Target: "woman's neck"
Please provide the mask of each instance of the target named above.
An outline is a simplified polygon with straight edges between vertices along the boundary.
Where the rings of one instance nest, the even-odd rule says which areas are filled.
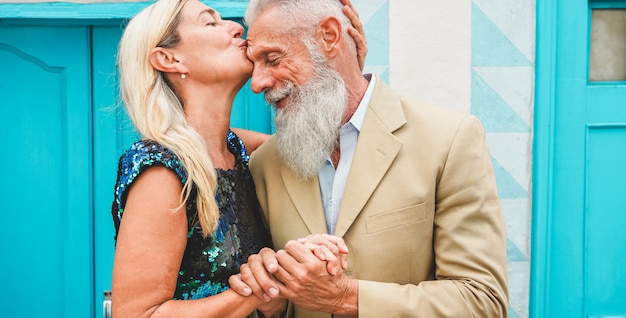
[[[234,157],[228,149],[226,140],[230,124],[230,115],[234,98],[215,98],[215,96],[205,96],[194,99],[189,99],[185,100],[185,113],[189,124],[198,132],[205,142],[207,150],[215,168],[232,169],[235,162]]]

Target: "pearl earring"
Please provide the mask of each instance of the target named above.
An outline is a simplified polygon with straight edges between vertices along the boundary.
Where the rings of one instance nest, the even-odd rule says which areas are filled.
[[[186,74],[185,73],[181,73],[181,79],[185,79],[186,78]]]

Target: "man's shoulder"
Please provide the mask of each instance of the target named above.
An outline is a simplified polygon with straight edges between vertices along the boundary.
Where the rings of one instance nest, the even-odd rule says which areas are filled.
[[[382,122],[391,130],[394,131],[394,127],[412,130],[425,131],[433,130],[437,131],[450,130],[454,131],[465,120],[473,115],[453,109],[396,93],[393,89],[388,88],[388,91],[383,93],[390,99],[384,99],[378,98],[370,106],[370,112]]]
[[[400,114],[392,115],[395,112],[401,112],[405,116],[405,120],[410,123],[416,119],[426,118],[431,122],[443,121],[448,123],[459,122],[463,120],[470,115],[442,105],[438,105],[413,97],[409,97],[398,92],[379,78],[377,78],[376,86],[372,98],[370,106],[371,111],[375,113],[382,118],[396,118]]]

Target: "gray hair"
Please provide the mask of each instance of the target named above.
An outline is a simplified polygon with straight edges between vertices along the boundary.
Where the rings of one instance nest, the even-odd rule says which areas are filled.
[[[342,11],[343,6],[339,0],[251,0],[245,13],[244,22],[249,27],[257,17],[268,9],[278,6],[280,7],[282,15],[280,22],[289,32],[300,32],[305,31],[302,38],[309,38],[313,37],[315,29],[323,19],[329,16],[334,16],[339,20],[342,26],[345,43],[356,52],[356,45],[353,38],[346,32],[352,25],[349,19]],[[295,30],[300,28],[300,31]]]

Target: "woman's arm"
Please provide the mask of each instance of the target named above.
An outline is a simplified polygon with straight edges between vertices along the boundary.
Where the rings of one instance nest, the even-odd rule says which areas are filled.
[[[151,167],[140,174],[130,188],[118,234],[115,255],[112,286],[112,303],[114,316],[125,317],[154,317],[158,316],[171,317],[245,317],[265,302],[255,296],[243,297],[230,290],[214,296],[197,300],[172,300],[176,288],[178,273],[187,242],[187,218],[184,206],[180,208],[179,203],[182,184],[174,172],[164,167]]]

